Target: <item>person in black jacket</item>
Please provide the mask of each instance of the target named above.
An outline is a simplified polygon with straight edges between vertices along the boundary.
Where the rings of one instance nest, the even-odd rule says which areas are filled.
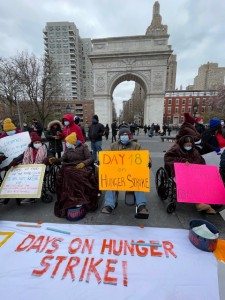
[[[91,142],[91,148],[93,152],[92,153],[94,161],[98,160],[97,159],[97,153],[102,150],[102,137],[104,134],[105,129],[103,124],[99,123],[99,119],[97,115],[93,115],[92,119],[92,123],[89,129],[89,131],[88,135]]]
[[[49,141],[49,150],[55,158],[57,153],[58,158],[62,157],[61,156],[61,152],[63,151],[63,147],[62,140],[59,135],[62,133],[62,124],[60,121],[56,120],[49,122],[47,129],[46,139]]]

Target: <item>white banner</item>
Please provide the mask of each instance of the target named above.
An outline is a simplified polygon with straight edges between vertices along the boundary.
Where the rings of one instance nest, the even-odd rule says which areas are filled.
[[[14,158],[18,157],[19,155],[23,153],[28,146],[31,141],[30,136],[28,132],[24,132],[16,134],[15,134],[11,136],[3,137],[5,138],[0,139],[0,148],[4,155],[8,157],[7,159],[3,161],[0,167],[2,168],[9,165],[9,164],[13,159]]]
[[[42,224],[35,227],[22,227],[16,222],[0,221],[0,294],[2,299],[12,300],[17,299],[29,300],[82,299],[119,299],[183,300],[187,299],[196,300],[202,299],[219,300],[217,266],[217,261],[212,253],[204,252],[196,248],[189,242],[187,230],[175,229],[146,228],[122,226],[63,224]],[[142,243],[142,246],[135,244]],[[21,225],[30,225],[26,223]]]

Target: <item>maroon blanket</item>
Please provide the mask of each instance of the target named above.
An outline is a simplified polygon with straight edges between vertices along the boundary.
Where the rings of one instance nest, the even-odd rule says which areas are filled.
[[[56,186],[57,200],[55,204],[54,212],[57,217],[66,217],[67,209],[75,207],[77,205],[85,205],[87,210],[95,210],[98,205],[98,193],[99,193],[97,180],[93,173],[93,171],[87,168],[80,169],[76,169],[74,165],[63,165],[57,174],[56,182]]]

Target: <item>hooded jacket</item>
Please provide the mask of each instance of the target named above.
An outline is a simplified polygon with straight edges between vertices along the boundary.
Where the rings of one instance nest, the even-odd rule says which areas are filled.
[[[74,123],[74,120],[73,115],[69,114],[65,114],[62,120],[63,126],[65,120],[67,120],[71,123],[67,126],[64,126],[62,134],[58,135],[60,136],[60,138],[64,139],[73,132],[75,132],[77,136],[77,139],[84,143],[84,138],[80,127]]]
[[[47,128],[46,138],[49,142],[49,151],[53,153],[63,152],[62,142],[62,138],[55,138],[56,136],[60,136],[56,133],[59,132],[60,134],[62,133],[62,129],[63,127],[61,122],[57,120],[56,120],[49,122]],[[55,128],[52,126],[57,125],[57,127]]]
[[[201,140],[201,136],[193,125],[188,122],[184,122],[181,126],[179,131],[176,137],[176,139],[178,142],[180,138],[186,135],[187,135],[191,136],[194,140],[194,142],[196,142],[200,140]]]

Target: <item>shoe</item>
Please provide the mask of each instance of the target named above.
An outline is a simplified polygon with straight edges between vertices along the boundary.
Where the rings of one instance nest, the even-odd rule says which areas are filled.
[[[144,214],[148,215],[148,213],[149,215],[148,210],[145,205],[140,205],[137,210],[138,214]]]
[[[211,215],[215,215],[217,213],[211,206],[209,209],[205,211],[205,213]]]
[[[35,199],[31,198],[26,198],[28,199],[24,199],[20,201],[20,204],[29,204],[34,203],[37,201]]]
[[[196,204],[196,208],[198,212],[202,211],[206,211],[211,208],[211,206],[207,204]]]
[[[106,206],[102,208],[101,213],[110,214],[111,214],[113,210],[112,207],[108,206]]]

